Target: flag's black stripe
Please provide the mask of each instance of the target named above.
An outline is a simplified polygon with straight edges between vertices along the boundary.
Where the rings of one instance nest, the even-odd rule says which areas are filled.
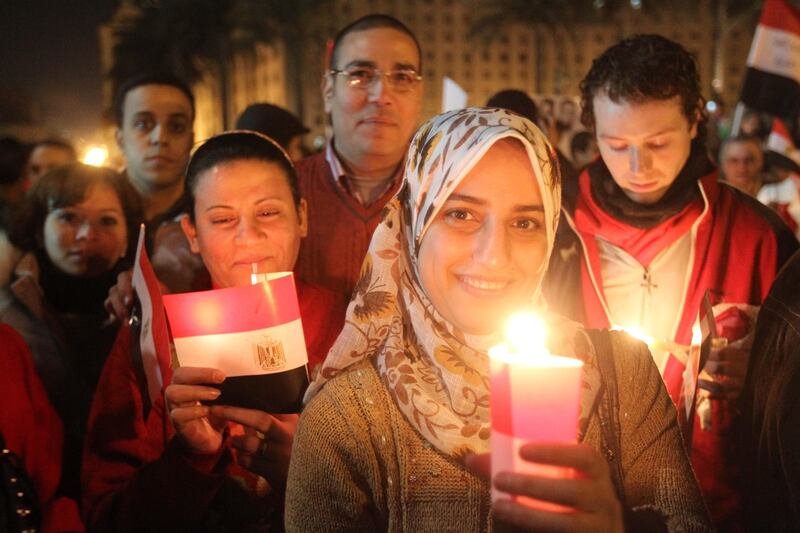
[[[749,66],[742,86],[741,101],[751,108],[782,117],[796,117],[800,111],[800,83],[795,80],[760,70]]]
[[[307,370],[305,365],[285,372],[260,375],[229,377],[220,385],[214,385],[223,392],[218,399],[208,403],[237,406],[257,409],[270,413],[299,413],[302,406],[302,398],[309,383]]]

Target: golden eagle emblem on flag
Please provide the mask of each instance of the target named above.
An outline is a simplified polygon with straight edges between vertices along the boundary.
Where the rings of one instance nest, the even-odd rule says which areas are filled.
[[[286,357],[284,347],[280,340],[276,340],[268,336],[264,336],[261,342],[254,343],[253,347],[254,351],[254,363],[266,371],[270,371],[279,370],[286,366]]]

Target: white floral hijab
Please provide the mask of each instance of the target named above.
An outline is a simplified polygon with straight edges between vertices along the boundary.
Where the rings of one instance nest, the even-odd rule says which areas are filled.
[[[488,362],[487,348],[499,340],[497,336],[481,337],[466,335],[442,317],[430,302],[419,280],[417,258],[420,245],[428,228],[445,201],[494,143],[503,138],[519,139],[527,151],[543,201],[548,249],[539,274],[543,274],[552,250],[560,205],[560,177],[554,151],[541,131],[525,118],[502,109],[468,108],[440,114],[422,126],[412,140],[406,162],[404,187],[386,207],[381,224],[376,228],[348,309],[344,328],[306,394],[307,402],[331,379],[355,363],[368,358],[373,360],[393,400],[409,422],[422,436],[445,454],[460,457],[467,453],[488,451],[490,431]],[[550,349],[564,355],[590,355],[591,344],[580,341],[581,326],[548,314],[549,321],[559,321],[548,329],[559,332],[559,337],[550,341]],[[544,312],[543,300],[538,289],[530,304]],[[584,387],[596,388],[599,380]],[[576,339],[582,347],[576,349]]]

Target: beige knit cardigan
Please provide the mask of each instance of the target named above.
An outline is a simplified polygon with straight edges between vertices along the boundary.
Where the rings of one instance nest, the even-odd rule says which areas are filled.
[[[294,443],[287,486],[285,522],[287,531],[327,532],[332,531],[475,532],[492,531],[494,524],[490,517],[489,484],[434,448],[407,422],[392,400],[371,362],[363,361],[328,383],[303,411]],[[710,529],[707,512],[686,454],[676,420],[676,412],[647,349],[625,335],[611,335],[618,386],[622,483],[621,490],[630,516],[657,513],[670,531],[705,531]],[[600,410],[594,409],[582,440],[605,452],[602,436]]]

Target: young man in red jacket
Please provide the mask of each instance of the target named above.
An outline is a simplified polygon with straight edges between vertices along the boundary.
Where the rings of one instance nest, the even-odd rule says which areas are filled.
[[[330,115],[333,137],[323,152],[300,162],[297,167],[300,189],[309,206],[309,232],[301,248],[295,273],[308,280],[349,296],[358,279],[362,262],[385,205],[401,187],[404,158],[420,114],[423,92],[420,46],[414,34],[401,22],[387,15],[367,15],[343,28],[334,40],[328,68],[323,77],[323,95],[326,112]]]
[[[740,392],[747,366],[748,340],[753,326],[752,316],[765,297],[779,268],[797,247],[797,241],[777,216],[746,194],[718,181],[716,169],[708,158],[704,143],[703,100],[694,58],[678,44],[657,35],[641,35],[624,40],[597,57],[581,85],[584,123],[596,135],[601,157],[585,169],[572,189],[566,183],[562,201],[562,217],[546,290],[552,305],[559,311],[596,328],[618,326],[637,329],[648,336],[689,346],[703,295],[709,289],[717,317],[718,333],[727,337],[731,345],[713,353],[701,378],[702,384],[691,452],[692,461],[716,525],[723,528],[735,521],[740,498],[735,487],[735,466],[725,456],[733,402]],[[686,359],[679,354],[651,348],[672,399],[678,401]]]

